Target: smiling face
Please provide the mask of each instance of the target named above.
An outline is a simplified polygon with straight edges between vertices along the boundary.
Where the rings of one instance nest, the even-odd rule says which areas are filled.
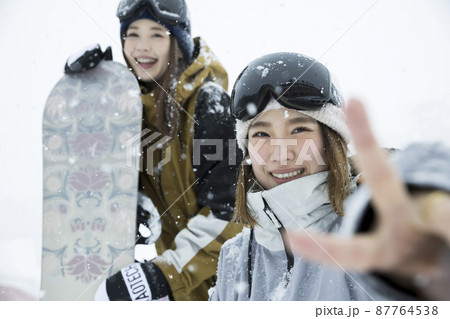
[[[284,108],[268,111],[256,118],[249,128],[248,134],[249,146],[249,152],[252,163],[252,170],[259,184],[265,189],[269,189],[292,180],[317,173],[328,169],[324,148],[324,142],[321,129],[317,121],[296,111],[289,109]]]
[[[148,82],[159,81],[168,68],[170,48],[170,35],[167,29],[163,26],[154,21],[146,19],[141,19],[131,23],[125,34],[124,46],[125,54],[127,61],[132,68],[137,77],[144,82]]]

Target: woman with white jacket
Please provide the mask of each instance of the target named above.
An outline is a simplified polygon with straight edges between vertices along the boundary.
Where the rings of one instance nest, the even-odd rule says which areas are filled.
[[[311,232],[338,232],[344,215],[343,201],[356,187],[357,177],[353,176],[346,152],[350,134],[345,118],[341,96],[333,81],[327,68],[317,61],[300,54],[283,52],[266,55],[250,63],[239,76],[233,89],[231,112],[237,119],[237,133],[238,145],[244,153],[244,160],[241,164],[237,189],[234,219],[247,226],[244,231],[223,245],[219,259],[217,284],[210,293],[210,300],[373,300],[390,299],[389,294],[377,295],[369,292],[348,273],[343,270],[330,268],[308,261],[300,256],[293,256],[286,232],[301,229]]]
[[[312,261],[353,272],[353,278],[364,283],[366,291],[377,291],[373,294],[394,290],[401,290],[407,293],[406,299],[431,300],[450,300],[450,234],[448,230],[450,225],[450,147],[441,143],[415,143],[411,144],[388,159],[376,141],[375,135],[371,130],[367,115],[362,103],[357,100],[349,100],[346,113],[358,158],[357,164],[360,171],[364,172],[364,184],[346,200],[346,216],[338,234],[313,236],[300,232],[291,233],[289,238],[293,251]],[[380,283],[389,283],[390,289],[383,287]],[[420,308],[415,311],[420,314]]]

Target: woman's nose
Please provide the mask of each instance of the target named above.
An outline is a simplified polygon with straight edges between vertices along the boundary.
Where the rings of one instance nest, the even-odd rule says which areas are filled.
[[[135,49],[135,50],[142,51],[151,51],[151,44],[149,40],[143,39],[139,39],[136,44]]]
[[[297,146],[297,139],[270,139],[271,150],[270,161],[279,163],[281,165],[286,165],[295,160],[295,146]]]

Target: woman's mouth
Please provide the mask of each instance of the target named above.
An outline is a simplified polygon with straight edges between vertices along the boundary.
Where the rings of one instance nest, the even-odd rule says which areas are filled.
[[[157,61],[156,59],[152,58],[142,58],[138,57],[136,58],[135,59],[136,63],[142,68],[144,69],[148,69],[152,67]]]
[[[277,173],[271,172],[270,174],[276,178],[276,179],[283,180],[288,180],[293,179],[304,172],[306,170],[303,168],[297,170],[284,173]]]

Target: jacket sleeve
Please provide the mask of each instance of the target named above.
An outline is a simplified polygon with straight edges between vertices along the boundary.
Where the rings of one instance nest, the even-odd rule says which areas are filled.
[[[241,231],[242,227],[230,221],[233,213],[235,188],[237,177],[237,168],[241,160],[241,151],[237,152],[234,130],[234,121],[229,112],[230,96],[218,85],[210,82],[202,86],[197,97],[195,116],[197,122],[194,134],[193,169],[198,180],[197,187],[197,202],[198,212],[190,217],[186,227],[177,234],[174,243],[177,248],[167,250],[153,261],[162,271],[170,286],[171,292],[175,300],[208,299],[208,290],[215,280],[220,249],[224,242]]]
[[[409,146],[402,151],[396,152],[392,155],[392,159],[395,166],[403,180],[409,189],[431,189],[442,190],[450,192],[450,149],[441,144],[436,143],[434,144],[413,144]],[[371,231],[376,223],[377,217],[372,208],[370,202],[371,197],[369,189],[366,185],[362,185],[346,200],[346,214],[341,228],[340,233],[346,236],[351,236],[357,233],[362,233]],[[356,274],[352,275],[363,283],[370,294],[378,296],[380,300],[417,300],[419,297],[416,292],[401,286],[394,284],[386,275],[382,275],[378,273],[370,273]]]

